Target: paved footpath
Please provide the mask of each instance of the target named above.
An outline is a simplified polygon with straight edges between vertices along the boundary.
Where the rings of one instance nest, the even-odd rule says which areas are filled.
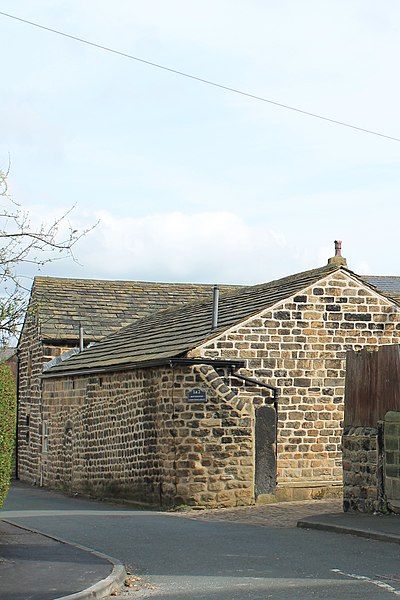
[[[109,576],[113,567],[109,562],[94,555],[67,544],[63,544],[47,537],[33,533],[0,521],[0,600],[50,600],[75,593],[88,588]]]
[[[383,600],[400,596],[400,566],[398,545],[329,532],[274,525],[273,521],[262,527],[256,524],[206,518],[192,518],[185,515],[127,509],[76,498],[69,498],[55,493],[19,485],[13,489],[0,516],[95,549],[121,560],[131,568],[133,590],[122,594],[122,600],[134,598],[154,598],[158,600],[274,600]]]
[[[337,512],[330,514],[323,513],[305,516],[298,520],[298,527],[344,533],[384,541],[390,541],[394,543],[400,544],[400,515],[396,514],[383,514],[373,515],[366,513],[350,513]]]
[[[328,513],[334,513],[342,510],[342,499],[329,499],[327,500],[288,502],[247,507],[240,507],[229,509],[218,509],[198,511],[193,511],[190,513],[183,512],[180,514],[197,519],[211,521],[225,521],[276,527],[295,527],[298,521],[317,514],[322,515]]]

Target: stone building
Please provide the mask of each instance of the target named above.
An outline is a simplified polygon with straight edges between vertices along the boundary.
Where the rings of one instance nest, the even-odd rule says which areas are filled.
[[[210,299],[152,313],[105,337],[96,344],[47,369],[40,378],[41,367],[37,369],[35,395],[37,421],[35,442],[20,435],[21,454],[25,442],[24,460],[20,465],[20,477],[49,486],[104,496],[118,495],[161,504],[182,503],[207,506],[229,506],[252,503],[261,494],[266,500],[317,497],[341,488],[341,441],[346,349],[396,343],[400,338],[400,304],[348,269],[340,256],[326,266],[264,284],[232,290],[221,296],[215,323],[215,303]],[[25,353],[34,348],[27,331],[20,339]],[[26,394],[19,420],[32,407]],[[382,290],[386,278],[379,278]],[[25,379],[25,390],[31,389]]]
[[[18,396],[18,476],[25,481],[38,484],[40,480],[39,458],[42,440],[41,376],[44,365],[56,357],[79,348],[80,329],[83,335],[83,342],[86,346],[151,313],[170,307],[175,307],[212,295],[211,285],[155,283],[149,282],[114,281],[44,277],[35,277],[29,304],[18,345],[18,369],[19,373]],[[223,291],[233,290],[236,286],[222,286]]]

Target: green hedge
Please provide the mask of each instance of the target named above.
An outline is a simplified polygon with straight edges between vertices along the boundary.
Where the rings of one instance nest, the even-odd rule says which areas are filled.
[[[4,364],[0,364],[0,507],[2,507],[9,488],[12,473],[16,420],[16,385],[10,368]]]

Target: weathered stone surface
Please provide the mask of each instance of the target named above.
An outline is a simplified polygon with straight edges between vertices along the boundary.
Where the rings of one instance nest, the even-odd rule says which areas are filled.
[[[280,305],[274,310],[266,310],[262,316],[264,327],[261,334],[264,342],[264,348],[259,344],[255,349],[256,354],[246,375],[279,387],[277,456],[277,485],[308,481],[337,481],[341,479],[341,444],[346,350],[360,346],[396,343],[400,340],[400,332],[387,325],[389,313],[400,325],[400,314],[383,298],[378,298],[371,291],[354,280],[350,281],[344,274],[333,274],[317,287],[311,287]],[[256,332],[255,320],[260,321],[259,315],[237,331],[218,337],[222,342],[229,339],[233,344],[230,354],[231,358],[242,358],[238,343],[248,342],[253,349],[251,336]],[[203,345],[202,356],[212,357],[213,343]],[[253,398],[257,389],[239,390],[239,396]],[[366,452],[362,458],[364,465],[368,465],[369,459],[368,449],[361,446],[357,448]],[[369,440],[371,452],[376,450],[376,436]],[[287,326],[288,319],[293,319],[293,323]],[[371,340],[372,327],[375,338]],[[268,367],[268,375],[263,371]]]
[[[347,427],[344,431],[342,445],[343,449],[344,501],[344,511],[375,512],[382,509],[382,503],[383,499],[379,497],[378,472],[378,462],[377,441],[378,431],[375,427]]]
[[[386,413],[385,418],[385,422],[388,423],[396,423],[400,424],[400,412],[390,411]]]

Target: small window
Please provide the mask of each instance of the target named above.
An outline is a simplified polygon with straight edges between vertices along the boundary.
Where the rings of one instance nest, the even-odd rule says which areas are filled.
[[[48,423],[47,421],[43,421],[42,432],[42,451],[44,452],[48,452],[49,444],[49,428]]]

